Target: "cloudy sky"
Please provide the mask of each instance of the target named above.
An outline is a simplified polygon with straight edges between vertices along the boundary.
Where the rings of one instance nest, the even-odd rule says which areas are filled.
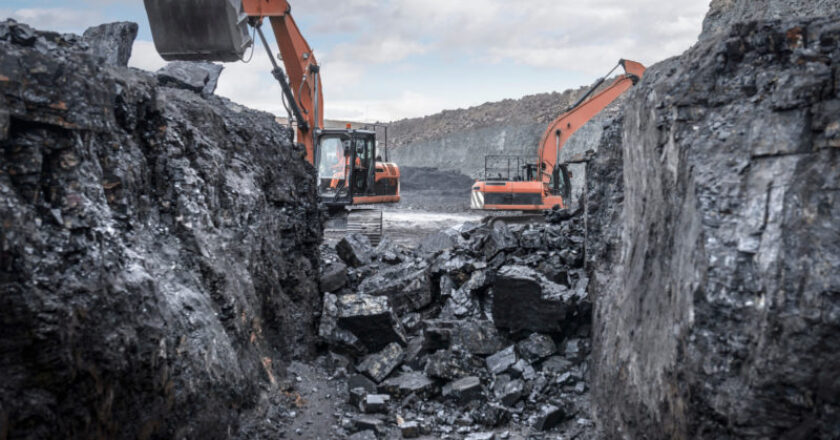
[[[322,65],[327,118],[367,121],[388,121],[542,92],[559,91],[587,84],[608,71],[620,57],[650,64],[686,50],[697,38],[709,0],[441,0],[292,0],[292,13]],[[141,26],[129,65],[154,71],[165,63],[155,51],[142,0],[1,0],[0,17],[11,17],[42,29],[81,33],[88,26],[110,21],[131,20]],[[283,113],[279,88],[270,74],[270,66],[263,49],[259,46],[251,63],[226,63],[217,93],[254,108]]]

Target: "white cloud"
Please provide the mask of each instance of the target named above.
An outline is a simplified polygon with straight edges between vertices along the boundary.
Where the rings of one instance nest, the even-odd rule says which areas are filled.
[[[48,30],[60,32],[72,32],[79,33],[83,32],[86,28],[103,23],[103,15],[96,10],[58,7],[59,8],[33,8],[11,9],[0,9],[0,16],[8,17],[27,24],[39,30]]]
[[[128,64],[129,66],[151,71],[155,71],[162,67],[166,64],[166,61],[162,59],[155,48],[153,42],[140,40],[136,40],[132,47],[132,53]]]
[[[327,115],[328,119],[349,120],[364,122],[387,121],[405,117],[419,117],[437,112],[444,108],[457,106],[457,102],[426,92],[421,92],[409,90],[404,90],[397,96],[391,99],[375,99],[371,100],[359,99],[342,99],[330,101]]]
[[[467,56],[478,60],[500,62],[510,61],[536,67],[572,69],[589,73],[601,71],[616,55],[649,63],[663,59],[689,47],[698,36],[708,0],[690,0],[675,2],[668,0],[595,0],[586,2],[567,0],[527,0],[513,3],[508,0],[429,0],[421,2],[414,0],[354,0],[350,1],[312,0],[296,7],[314,18],[313,32],[354,32],[352,39],[339,46],[346,59],[357,59],[377,63],[390,63],[418,53],[432,52],[451,58]]]

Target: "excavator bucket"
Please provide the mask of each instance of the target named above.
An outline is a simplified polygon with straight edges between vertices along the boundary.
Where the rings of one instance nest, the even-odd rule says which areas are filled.
[[[208,61],[236,61],[241,59],[245,51],[252,43],[252,39],[248,32],[248,16],[244,13],[241,0],[144,0],[145,5],[156,49],[165,60]]]

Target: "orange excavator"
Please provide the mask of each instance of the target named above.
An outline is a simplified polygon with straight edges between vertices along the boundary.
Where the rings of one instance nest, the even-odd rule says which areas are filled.
[[[568,208],[571,191],[571,184],[567,165],[560,162],[560,152],[570,137],[581,127],[640,80],[646,69],[641,63],[628,60],[620,60],[617,66],[622,66],[625,72],[604,89],[595,93],[616,68],[599,80],[575,103],[549,125],[540,141],[536,163],[528,163],[519,158],[507,156],[488,156],[485,160],[485,180],[476,182],[472,187],[471,198],[471,208],[481,210],[520,211],[539,211],[555,207]]]
[[[305,146],[306,159],[316,167],[320,201],[328,207],[332,218],[329,227],[359,231],[378,241],[382,228],[382,215],[380,210],[347,209],[353,206],[400,202],[399,169],[396,164],[382,161],[377,151],[376,126],[353,129],[349,123],[345,129],[329,129],[324,127],[324,105],[320,68],[313,51],[301,33],[291,14],[290,4],[285,0],[144,0],[156,49],[165,60],[204,61],[241,61],[249,47],[253,49],[255,36],[259,36],[273,67],[272,74],[280,84],[283,92],[281,98],[289,116],[289,123],[296,126],[296,139]],[[278,65],[262,30],[262,25],[266,18],[272,28],[285,70]],[[387,130],[384,149],[387,158]]]

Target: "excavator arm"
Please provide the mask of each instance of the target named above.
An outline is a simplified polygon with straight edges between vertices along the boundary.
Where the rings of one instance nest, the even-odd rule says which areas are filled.
[[[624,68],[625,72],[604,89],[589,98],[604,81],[606,77],[602,78],[579,100],[550,124],[541,139],[538,151],[538,164],[542,181],[547,186],[550,182],[553,171],[560,162],[560,152],[567,141],[576,131],[641,79],[645,71],[645,67],[640,63],[628,60],[620,60],[619,64]]]
[[[274,67],[272,74],[280,81],[289,109],[297,121],[298,141],[305,145],[307,160],[314,164],[315,158],[315,131],[323,127],[323,95],[320,77],[320,67],[311,48],[301,33],[291,14],[291,8],[287,0],[144,0],[156,48],[165,60],[214,61],[235,61],[241,58],[247,47],[254,43],[248,33],[248,25],[254,26],[262,39]],[[276,63],[261,29],[264,19],[268,20],[273,31],[285,69],[285,73]]]

